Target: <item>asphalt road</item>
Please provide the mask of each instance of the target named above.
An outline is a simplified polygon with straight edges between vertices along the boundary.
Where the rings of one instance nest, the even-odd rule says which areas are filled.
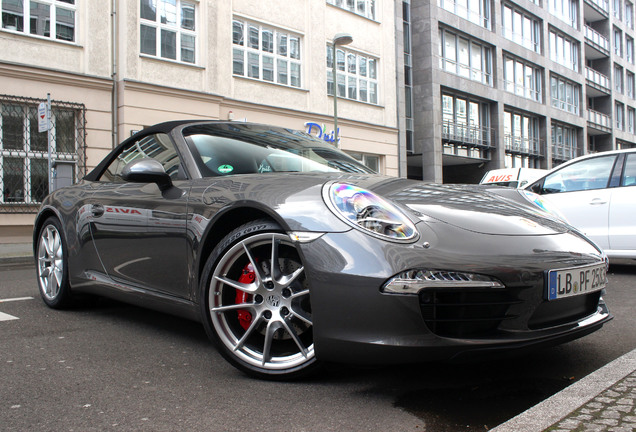
[[[542,349],[527,356],[465,364],[434,363],[392,368],[360,368],[332,366],[312,380],[289,383],[267,382],[247,378],[226,363],[207,340],[202,326],[185,320],[106,300],[68,311],[49,310],[38,297],[33,268],[0,268],[0,431],[185,430],[248,431],[484,431],[501,423],[636,347],[636,267],[610,267],[610,285],[606,300],[616,318],[597,333],[558,347]]]

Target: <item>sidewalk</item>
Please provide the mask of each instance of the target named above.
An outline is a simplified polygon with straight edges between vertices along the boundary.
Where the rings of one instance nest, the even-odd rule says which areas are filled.
[[[635,349],[569,386],[560,392],[504,423],[491,430],[493,432],[593,432],[631,432],[636,431],[636,351]],[[13,265],[33,264],[32,243],[0,243],[0,268]]]

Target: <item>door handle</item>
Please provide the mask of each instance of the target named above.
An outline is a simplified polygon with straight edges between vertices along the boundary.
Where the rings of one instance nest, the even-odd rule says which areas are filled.
[[[97,217],[101,217],[104,213],[104,209],[103,205],[99,204],[93,204],[91,208],[91,212],[93,216]]]
[[[591,205],[602,205],[607,203],[607,200],[605,200],[601,198],[594,198],[588,203]]]

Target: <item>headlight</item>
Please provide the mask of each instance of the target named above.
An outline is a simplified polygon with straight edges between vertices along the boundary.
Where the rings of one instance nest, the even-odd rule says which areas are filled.
[[[410,270],[401,273],[395,276],[385,283],[382,288],[382,292],[398,294],[417,294],[421,290],[429,288],[504,288],[505,286],[498,280],[489,276],[478,274],[462,272],[437,271],[429,270]]]
[[[335,214],[349,224],[369,234],[385,239],[397,241],[411,241],[417,238],[417,231],[414,224],[394,205],[368,190],[353,185],[342,183],[334,183],[325,186],[324,193],[326,202]]]

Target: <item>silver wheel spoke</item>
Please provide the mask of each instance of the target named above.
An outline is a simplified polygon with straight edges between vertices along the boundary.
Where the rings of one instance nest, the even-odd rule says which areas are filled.
[[[258,285],[256,284],[249,284],[249,285],[238,282],[228,278],[224,276],[214,276],[214,279],[222,283],[230,286],[243,292],[251,294],[257,291]]]
[[[280,284],[286,286],[290,286],[300,275],[304,273],[304,266],[303,268],[302,266],[297,269],[291,274],[283,277],[281,279],[279,282]]]
[[[256,277],[256,281],[257,285],[261,281],[263,280],[264,276],[261,271],[261,270],[257,264],[257,263],[244,240],[242,243],[243,249],[249,260],[254,270]]]
[[[305,347],[300,340],[293,327],[289,326],[287,322],[284,319],[281,323],[285,329],[292,338],[300,350],[301,354],[306,358],[307,358],[307,352]]]
[[[274,335],[278,329],[278,325],[274,321],[270,321],[267,325],[265,332],[265,337],[263,349],[262,360],[262,366],[265,366],[267,362],[271,361],[271,351]]]
[[[271,246],[270,269],[270,274],[273,280],[277,280],[281,278],[280,277],[281,272],[279,267],[278,256],[278,251],[279,241],[277,241],[275,235],[272,235]]]
[[[211,308],[212,313],[213,312],[225,312],[234,310],[249,309],[254,309],[254,305],[251,303],[238,303],[240,304],[235,304],[229,305],[219,306]]]
[[[260,316],[255,319],[254,318],[252,322],[241,338],[236,344],[233,350],[236,351],[242,349],[247,338],[251,335],[254,330],[258,325],[261,321],[263,317]]]

